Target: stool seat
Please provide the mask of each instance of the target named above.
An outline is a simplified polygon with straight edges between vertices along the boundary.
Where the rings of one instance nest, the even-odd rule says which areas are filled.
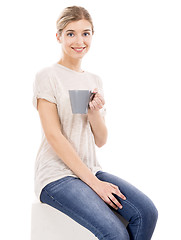
[[[71,240],[75,239],[82,240],[95,240],[98,238],[94,236],[94,234],[84,227],[65,214],[58,210],[52,207],[37,200],[36,200],[32,203],[31,218],[31,240]],[[115,212],[114,212],[120,219],[126,226],[128,224],[127,223],[120,215]]]

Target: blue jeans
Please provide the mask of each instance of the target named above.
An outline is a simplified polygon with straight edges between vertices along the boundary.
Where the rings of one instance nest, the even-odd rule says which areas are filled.
[[[123,208],[116,210],[106,203],[85,183],[81,179],[76,177],[68,176],[47,184],[42,190],[40,197],[40,201],[53,207],[64,213],[86,228],[90,230],[98,239],[105,240],[150,240],[152,236],[157,221],[158,213],[152,201],[144,194],[129,183],[122,179],[109,173],[101,171],[97,171],[96,176],[100,180],[112,183],[118,186],[121,192],[126,196],[126,200],[122,200],[118,195],[113,195],[122,203]],[[125,219],[129,222],[127,228],[114,213],[113,211],[117,211]]]

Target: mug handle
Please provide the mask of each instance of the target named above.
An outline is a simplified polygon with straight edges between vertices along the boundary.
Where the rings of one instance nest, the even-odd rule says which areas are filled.
[[[94,97],[97,92],[95,93],[91,91],[90,92],[90,98],[89,102],[91,102],[94,98]],[[88,105],[89,110],[90,108],[90,106]]]
[[[97,92],[93,93],[95,92],[90,91],[90,101],[92,101],[94,99],[95,95]]]

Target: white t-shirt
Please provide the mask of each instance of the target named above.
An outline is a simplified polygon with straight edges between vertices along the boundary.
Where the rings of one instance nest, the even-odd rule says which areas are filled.
[[[98,87],[98,91],[104,96],[101,78],[96,75],[85,71],[81,73],[70,69],[57,63],[55,63],[50,66],[44,68],[37,72],[33,86],[33,105],[37,110],[37,98],[42,98],[47,100],[56,104],[61,125],[61,132],[70,143],[78,154],[80,158],[92,172],[95,175],[97,171],[101,170],[102,168],[97,160],[94,137],[89,123],[87,114],[72,114],[71,105],[68,90],[78,89],[83,90],[93,90]],[[47,184],[51,182],[67,176],[73,176],[77,177],[71,169],[60,159],[46,139],[43,129],[41,126],[42,134],[41,143],[37,154],[35,163],[34,186],[35,193],[38,198],[40,198],[41,191]],[[105,116],[106,110],[105,106],[99,110],[102,116]]]

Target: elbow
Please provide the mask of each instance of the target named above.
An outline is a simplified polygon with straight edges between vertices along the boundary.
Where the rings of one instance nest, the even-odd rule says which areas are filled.
[[[100,148],[106,144],[108,135],[107,131],[103,134],[102,134],[100,138],[95,139],[95,142],[96,146]]]
[[[96,146],[100,148],[106,144],[96,144]]]
[[[100,148],[106,144],[106,140],[104,141],[95,142],[96,146]]]

